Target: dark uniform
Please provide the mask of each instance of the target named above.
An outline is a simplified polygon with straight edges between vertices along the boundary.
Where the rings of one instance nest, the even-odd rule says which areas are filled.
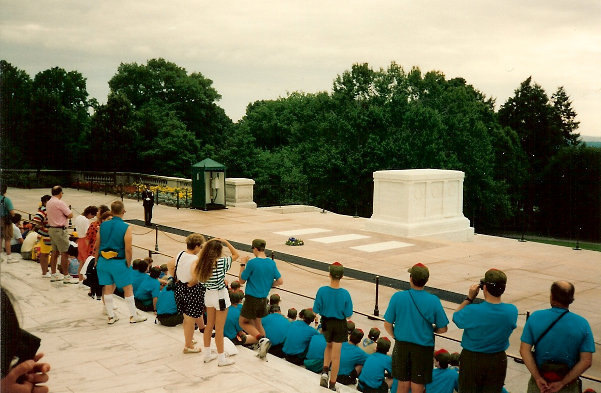
[[[152,211],[154,204],[154,193],[148,188],[146,188],[141,195],[143,201],[145,225],[150,226],[152,218]]]

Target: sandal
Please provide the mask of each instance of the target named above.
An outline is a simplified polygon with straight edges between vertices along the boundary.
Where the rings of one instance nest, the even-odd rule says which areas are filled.
[[[183,352],[185,354],[200,353],[201,351],[201,349],[197,347],[190,348],[188,347],[184,347]]]

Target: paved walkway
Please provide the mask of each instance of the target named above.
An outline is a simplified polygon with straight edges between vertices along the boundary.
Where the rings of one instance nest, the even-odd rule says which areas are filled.
[[[247,246],[256,236],[266,239],[268,248],[274,251],[285,284],[275,291],[282,295],[282,309],[310,307],[317,288],[327,283],[327,272],[277,259],[283,253],[324,263],[340,260],[347,268],[404,281],[408,279],[407,268],[417,262],[427,263],[431,272],[430,287],[461,295],[491,267],[501,268],[508,274],[508,288],[503,300],[516,304],[521,313],[508,353],[517,354],[526,312],[548,307],[548,288],[555,279],[571,280],[576,285],[576,300],[571,309],[587,318],[593,329],[598,349],[601,335],[601,274],[600,253],[479,235],[470,243],[456,243],[434,239],[409,239],[364,231],[365,219],[315,211],[283,214],[271,211],[234,208],[207,212],[161,206],[154,208],[154,222],[165,226],[222,237]],[[0,264],[2,285],[12,290],[19,300],[25,327],[42,338],[42,348],[53,367],[51,379],[52,390],[69,392],[134,391],[154,392],[198,390],[227,392],[251,385],[251,391],[306,392],[319,391],[317,375],[275,359],[267,363],[258,361],[249,350],[238,354],[237,365],[224,369],[202,364],[195,355],[181,355],[182,339],[181,328],[167,328],[148,322],[130,326],[124,318],[114,326],[106,326],[99,302],[89,299],[82,290],[53,283],[41,278],[37,264],[28,261],[16,264]],[[134,257],[143,257],[158,244],[160,254],[154,255],[155,263],[162,264],[184,247],[182,236],[152,229],[134,225],[134,245]],[[367,281],[349,278],[342,281],[353,297],[356,314],[352,319],[365,331],[374,325],[383,329],[381,322],[368,319],[359,314],[372,314],[375,306],[375,285]],[[89,204],[110,204],[114,196],[67,189],[64,198],[79,213]],[[8,194],[18,209],[34,213],[41,195],[50,190],[31,190],[9,189]],[[506,386],[510,392],[524,392],[529,373],[523,365],[510,362]],[[125,200],[126,219],[142,219],[143,207],[134,200]],[[383,314],[394,289],[382,286],[380,290],[379,311]],[[456,352],[460,346],[452,340],[439,338],[436,345]],[[601,378],[601,362],[598,352],[588,374]],[[291,235],[305,240],[303,247],[285,247],[284,242]],[[446,337],[461,339],[461,332],[451,323]],[[442,301],[450,320],[456,303]],[[584,385],[601,391],[601,384],[588,382]],[[120,304],[120,315],[126,316],[125,306]],[[237,274],[239,267],[236,263],[230,272]]]

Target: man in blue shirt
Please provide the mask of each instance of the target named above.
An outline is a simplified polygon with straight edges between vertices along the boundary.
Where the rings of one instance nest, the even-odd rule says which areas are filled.
[[[384,325],[387,332],[395,338],[395,344],[392,357],[392,376],[399,381],[397,392],[402,393],[423,393],[425,385],[432,381],[432,355],[434,351],[434,332],[444,334],[447,330],[448,320],[438,297],[425,291],[424,288],[429,278],[429,269],[424,265],[419,263],[408,269],[410,276],[410,289],[406,291],[400,291],[394,294],[391,299],[384,317],[385,321]]]
[[[274,260],[267,258],[265,253],[266,241],[261,239],[254,239],[252,243],[253,259],[246,258],[240,265],[239,281],[241,285],[246,283],[245,290],[246,294],[239,321],[241,327],[250,335],[256,338],[259,343],[259,357],[264,359],[271,345],[269,339],[265,337],[265,331],[260,320],[267,315],[267,297],[272,286],[278,286],[283,284],[283,280]]]
[[[514,305],[501,302],[501,296],[505,291],[507,279],[505,273],[497,269],[489,269],[480,283],[472,285],[465,300],[460,304],[453,316],[453,321],[460,329],[464,329],[461,345],[463,349],[460,356],[459,387],[460,392],[501,392],[503,388],[507,366],[507,358],[505,351],[509,346],[509,337],[516,326],[518,311]],[[483,289],[485,301],[478,304],[472,304],[481,289]]]
[[[565,280],[552,283],[550,300],[551,308],[534,312],[527,320],[521,338],[520,352],[525,364],[531,373],[531,378],[528,384],[528,393],[535,393],[548,391],[555,392],[570,393],[579,391],[577,378],[592,365],[592,353],[596,351],[592,332],[589,323],[582,317],[569,311],[569,305],[574,301],[575,286]],[[535,349],[534,355],[532,351],[533,345]]]

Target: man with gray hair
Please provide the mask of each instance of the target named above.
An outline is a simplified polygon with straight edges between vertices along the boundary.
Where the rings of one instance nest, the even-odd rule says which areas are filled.
[[[592,365],[592,353],[596,351],[593,336],[589,323],[582,317],[569,311],[569,305],[573,302],[575,290],[573,283],[565,281],[557,281],[552,284],[550,292],[550,302],[551,308],[534,312],[527,320],[521,338],[520,353],[525,364],[531,373],[531,377],[528,384],[528,393],[551,392],[574,393],[579,392],[578,377]]]

